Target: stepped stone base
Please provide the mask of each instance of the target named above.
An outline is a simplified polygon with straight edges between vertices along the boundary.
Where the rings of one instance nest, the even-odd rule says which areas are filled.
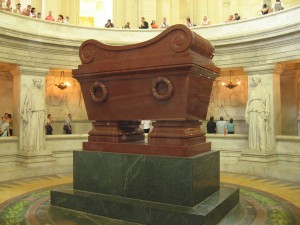
[[[74,190],[51,191],[51,205],[93,214],[137,223],[153,225],[202,225],[217,224],[232,209],[239,203],[239,189],[220,187],[220,157],[219,152],[211,151],[188,157],[161,156],[117,153],[86,151],[74,151]]]

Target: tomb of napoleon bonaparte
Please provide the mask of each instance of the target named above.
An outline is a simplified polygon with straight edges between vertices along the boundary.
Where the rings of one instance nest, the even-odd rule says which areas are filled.
[[[160,224],[175,225],[190,224],[188,225],[217,224],[239,201],[239,190],[234,188],[220,187],[220,159],[219,152],[211,150],[211,145],[206,140],[205,134],[200,128],[199,120],[206,117],[213,82],[220,70],[212,63],[214,48],[212,44],[183,25],[176,25],[167,29],[153,39],[141,43],[125,46],[109,46],[94,40],[87,40],[81,45],[79,53],[82,64],[72,74],[80,83],[89,119],[95,121],[87,142],[83,143],[83,151],[74,151],[74,180],[73,189],[69,190],[51,191],[51,205],[117,219],[143,224],[160,225]],[[155,120],[152,131],[145,143],[143,132],[139,127],[140,120]]]

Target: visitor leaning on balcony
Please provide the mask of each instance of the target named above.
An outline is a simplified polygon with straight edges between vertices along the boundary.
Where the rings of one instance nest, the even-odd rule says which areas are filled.
[[[108,19],[106,25],[105,23],[105,28],[114,28],[114,24],[112,23],[110,19]]]
[[[9,122],[4,118],[6,117],[2,117],[2,123],[0,129],[0,135],[1,137],[5,137],[9,136],[9,131],[8,133],[9,129]]]
[[[141,17],[141,23],[139,29],[148,29],[149,27],[149,25],[147,21],[146,22],[144,17]]]
[[[31,10],[30,17],[34,18],[38,17],[36,15],[36,8],[33,7]]]
[[[52,11],[50,11],[49,10],[48,15],[45,19],[45,20],[50,21],[55,21],[55,20],[52,15]]]
[[[264,15],[265,15],[271,12],[270,6],[269,8],[267,4],[263,4],[263,8],[261,10],[261,14]]]
[[[15,6],[17,7],[12,11],[17,14],[21,14],[22,16],[21,3],[19,3]]]
[[[275,0],[277,1],[273,4],[272,8],[274,12],[280,11],[284,9],[284,5],[283,4],[280,0]]]
[[[23,9],[22,14],[26,16],[30,16],[31,12],[31,5],[28,5],[26,9]]]
[[[12,12],[11,1],[12,0],[8,0],[5,2],[7,3],[3,5],[3,2],[2,5],[2,10],[10,12]]]
[[[63,15],[60,14],[58,17],[58,18],[56,22],[61,23],[63,23],[64,18]]]

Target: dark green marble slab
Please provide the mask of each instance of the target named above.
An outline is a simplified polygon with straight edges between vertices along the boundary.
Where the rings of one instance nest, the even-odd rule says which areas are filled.
[[[219,152],[213,151],[186,158],[174,157],[139,155],[83,151],[74,151],[74,189],[102,194],[165,203],[188,206],[194,206],[218,190],[220,185],[219,165]]]
[[[75,190],[51,191],[51,204],[55,206],[71,209],[93,214],[131,222],[152,225],[215,225],[232,209],[239,203],[239,189],[233,188],[221,187],[219,190],[203,201],[194,207],[181,206],[162,203],[131,199],[123,197],[92,193]]]

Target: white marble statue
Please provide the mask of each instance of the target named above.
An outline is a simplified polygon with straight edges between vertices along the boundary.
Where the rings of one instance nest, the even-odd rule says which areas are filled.
[[[34,84],[32,88],[27,90],[21,110],[21,116],[23,124],[24,134],[23,141],[24,151],[29,152],[35,152],[44,150],[45,142],[45,125],[46,117],[45,96],[41,79],[36,78],[32,80]]]
[[[268,138],[268,124],[270,112],[270,97],[266,91],[266,87],[261,84],[261,77],[258,75],[253,75],[252,78],[253,88],[251,89],[249,98],[246,109],[245,116],[246,123],[249,124],[249,146],[250,150],[259,151],[265,151],[269,150],[267,142]]]

